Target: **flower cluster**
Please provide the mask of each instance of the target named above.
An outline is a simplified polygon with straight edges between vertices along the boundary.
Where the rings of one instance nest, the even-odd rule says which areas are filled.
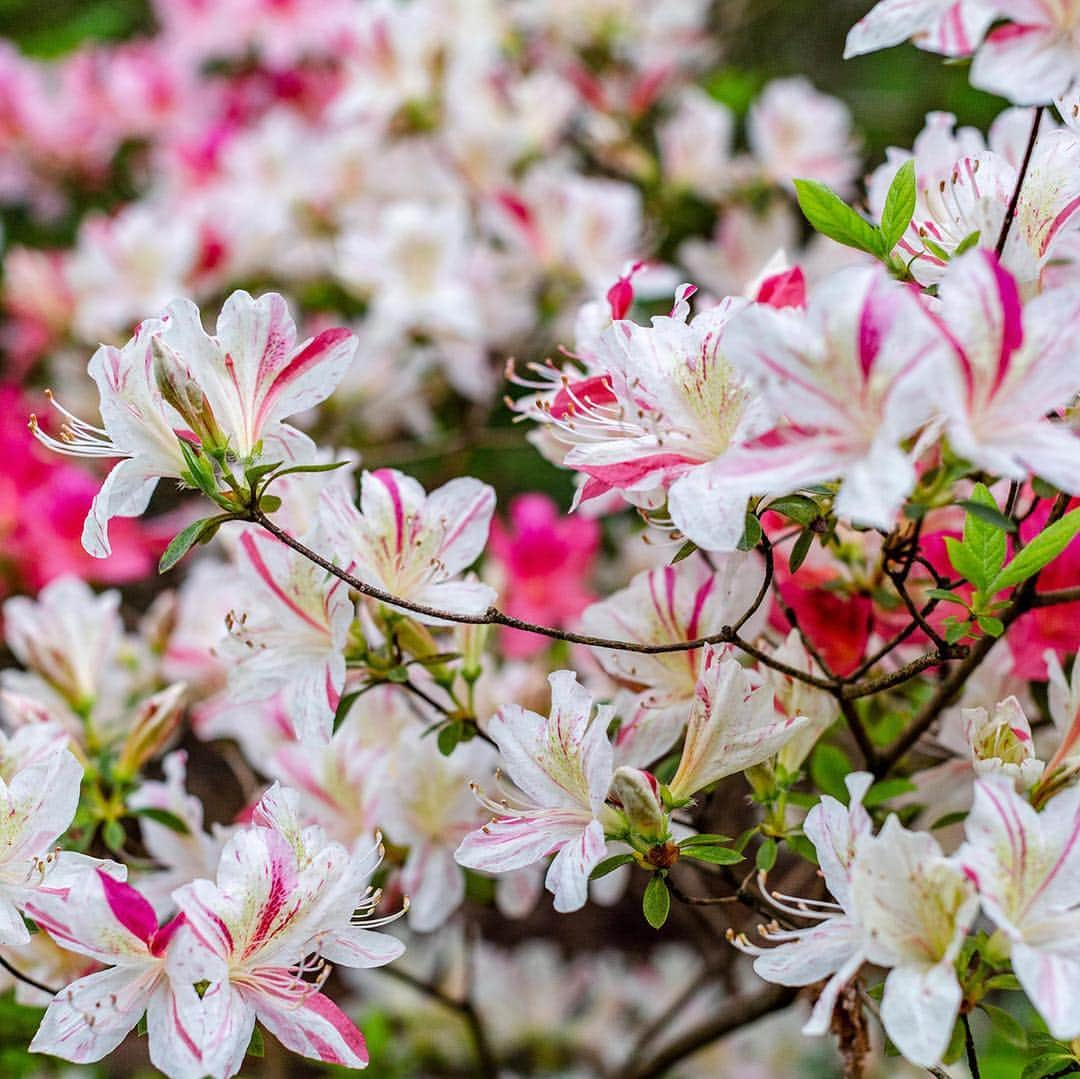
[[[155,37],[85,50],[47,66],[4,53],[0,138],[12,157],[0,198],[40,224],[70,210],[75,240],[66,250],[10,249],[3,265],[7,344],[22,369],[59,387],[10,448],[15,480],[0,480],[0,539],[17,570],[2,615],[9,666],[0,673],[0,956],[21,1004],[45,1007],[29,1049],[81,1064],[107,1059],[144,1021],[150,1062],[176,1079],[236,1076],[265,1033],[300,1057],[355,1069],[369,1061],[357,1016],[404,1032],[417,1073],[664,1075],[701,1047],[804,996],[803,1032],[835,1035],[846,1075],[862,1075],[877,1038],[934,1074],[964,1053],[977,1076],[981,1013],[1022,1048],[1026,1076],[1080,1071],[1080,952],[1075,925],[1080,825],[1080,350],[1080,143],[1076,4],[882,1],[850,32],[850,54],[905,41],[972,62],[972,80],[1013,100],[986,135],[934,112],[910,149],[892,148],[863,186],[848,111],[800,78],[767,84],[739,116],[698,84],[716,49],[707,4],[586,3],[158,1]],[[65,204],[74,182],[111,188],[130,153],[135,193],[106,218]],[[677,941],[642,965],[612,952],[640,918]],[[496,948],[491,906],[524,938],[567,932],[572,959],[539,942]],[[154,556],[168,588],[95,591],[86,580],[138,580]],[[400,445],[390,435],[441,430],[446,441]],[[726,1046],[709,1066],[738,1067],[740,1049]],[[519,458],[571,507],[535,489]],[[400,916],[411,954],[398,938],[376,930]]]

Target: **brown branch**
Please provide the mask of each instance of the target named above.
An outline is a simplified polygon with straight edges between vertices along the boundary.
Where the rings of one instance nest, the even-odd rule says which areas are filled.
[[[878,754],[861,719],[853,702],[844,698],[839,698],[839,704],[842,715],[858,746],[865,765],[868,769],[873,770],[878,758]]]
[[[493,606],[479,615],[461,614],[405,599],[364,581],[339,567],[289,534],[259,510],[252,510],[250,518],[296,552],[348,585],[357,592],[392,607],[453,623],[480,625],[499,625],[525,632],[591,647],[644,654],[663,654],[697,650],[712,644],[731,644],[764,665],[796,679],[826,690],[833,689],[832,683],[777,660],[742,638],[733,626],[723,626],[717,633],[689,640],[662,644],[652,644],[600,637],[528,622],[509,615]],[[744,614],[737,624],[742,625],[749,616]],[[756,608],[752,605],[750,615]]]
[[[798,990],[790,987],[769,985],[757,993],[735,997],[708,1020],[687,1032],[663,1048],[651,1058],[626,1071],[627,1079],[656,1079],[667,1074],[678,1063],[731,1032],[742,1028],[772,1013],[787,1007],[797,996]]]
[[[34,988],[51,996],[55,996],[59,991],[44,984],[27,975],[10,963],[7,959],[0,955],[0,966],[16,979]]]
[[[902,683],[928,668],[966,654],[962,648],[952,647],[947,651],[935,650],[927,653],[894,672],[854,685],[843,685],[809,673],[777,659],[748,642],[731,625],[723,626],[717,633],[689,640],[659,644],[652,644],[600,637],[528,622],[509,615],[494,606],[476,615],[460,614],[402,598],[360,579],[339,567],[289,534],[258,509],[252,509],[249,518],[299,554],[345,583],[358,593],[399,609],[457,624],[500,625],[521,631],[594,648],[653,655],[693,651],[714,644],[730,644],[765,666],[797,680],[847,699],[869,695]],[[751,615],[760,601],[756,599],[749,610]],[[750,615],[743,615],[737,624],[742,625]]]

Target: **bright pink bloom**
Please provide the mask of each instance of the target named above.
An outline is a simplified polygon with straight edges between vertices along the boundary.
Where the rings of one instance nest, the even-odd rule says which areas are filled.
[[[496,518],[493,522],[489,550],[490,555],[505,576],[501,589],[504,610],[523,620],[562,627],[569,626],[595,597],[588,585],[599,542],[599,527],[595,519],[579,516],[560,516],[555,501],[541,493],[517,496],[510,504],[511,529]],[[544,639],[508,629],[503,636],[503,650],[512,657],[527,657],[542,651],[547,643]]]

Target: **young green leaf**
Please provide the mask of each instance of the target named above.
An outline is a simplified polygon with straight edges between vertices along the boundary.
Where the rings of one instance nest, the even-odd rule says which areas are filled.
[[[760,522],[756,515],[748,512],[745,519],[744,532],[737,546],[739,550],[746,551],[754,549],[762,539],[763,531]]]
[[[671,560],[670,564],[673,565],[683,560],[691,555],[698,549],[696,544],[691,540],[687,540],[682,545]]]
[[[176,565],[200,538],[205,531],[217,520],[212,517],[198,520],[188,525],[172,539],[159,561],[159,573],[165,573]]]
[[[132,811],[133,815],[153,821],[179,834],[190,835],[190,829],[183,819],[170,811],[157,807],[148,806],[138,808]]]
[[[824,184],[815,180],[796,179],[794,183],[800,208],[809,222],[816,231],[844,245],[865,251],[879,258],[888,253],[880,230],[865,220]]]
[[[660,873],[655,873],[644,890],[642,907],[645,918],[649,925],[655,929],[660,929],[666,922],[670,908],[670,895],[663,877]]]
[[[981,230],[976,230],[965,237],[956,247],[954,253],[954,257],[959,257],[976,246],[979,242],[981,237]]]
[[[951,565],[963,578],[971,583],[978,590],[985,591],[993,577],[986,574],[984,565],[968,545],[952,537],[945,537],[946,548]]]
[[[888,191],[882,216],[881,227],[886,252],[891,252],[903,236],[912,220],[916,205],[916,179],[914,159],[910,159],[903,164],[895,175]]]
[[[789,558],[789,570],[792,574],[796,573],[803,563],[810,551],[815,534],[811,528],[805,528],[800,534],[793,545]]]
[[[744,860],[744,856],[738,852],[727,847],[708,845],[692,845],[687,847],[682,847],[681,851],[684,856],[712,864],[721,865],[727,865],[736,864]]]
[[[796,494],[782,497],[770,502],[767,509],[779,513],[793,521],[805,526],[809,525],[821,515],[821,511],[816,502],[806,496]]]
[[[778,853],[778,845],[776,840],[770,837],[765,839],[759,847],[756,853],[755,862],[757,869],[762,872],[768,872],[774,867]]]
[[[1006,588],[1012,587],[1025,581],[1054,560],[1080,531],[1080,506],[1050,526],[1037,536],[999,573],[985,590],[989,594],[994,594]]]
[[[592,871],[589,878],[591,880],[597,880],[609,874],[620,867],[633,861],[633,855],[626,853],[622,853],[607,858],[601,861]]]

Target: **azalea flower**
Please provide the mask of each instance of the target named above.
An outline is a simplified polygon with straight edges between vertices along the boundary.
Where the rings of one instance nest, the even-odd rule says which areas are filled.
[[[571,626],[594,597],[588,584],[600,541],[600,530],[595,520],[580,516],[561,516],[555,501],[541,494],[524,494],[513,499],[509,506],[510,528],[505,527],[498,518],[493,519],[489,556],[493,566],[492,581],[500,585],[503,609],[512,616],[535,623],[558,626]],[[544,638],[505,628],[501,636],[502,651],[512,658],[528,658],[544,650],[548,646]]]
[[[22,728],[9,737],[0,731],[0,944],[23,945],[31,938],[20,913],[38,890],[57,875],[52,871],[80,858],[79,854],[56,854],[55,843],[70,825],[78,806],[83,768],[66,746],[66,739],[57,726],[40,724]]]
[[[1035,756],[1031,728],[1023,709],[1015,695],[998,702],[990,712],[985,707],[967,708],[961,712],[965,738],[970,747],[972,762],[976,775],[1003,774],[1018,782],[1024,790],[1034,785],[1043,773],[1044,763]]]
[[[713,782],[762,762],[777,753],[785,743],[811,723],[805,715],[790,717],[776,714],[772,687],[753,684],[749,674],[733,655],[730,646],[707,646],[687,727],[687,733],[678,768],[669,785],[672,797],[681,802]]]
[[[160,928],[152,906],[134,888],[115,879],[105,868],[94,868],[36,897],[27,909],[34,921],[64,948],[87,956],[108,967],[79,979],[53,997],[29,1048],[81,1064],[100,1060],[116,1049],[146,1013],[151,1063],[171,1079],[195,1079],[206,1074],[201,1047],[205,1040],[204,1014],[193,984],[170,976],[177,971],[171,946],[187,934],[182,917],[174,918]]]
[[[766,939],[780,945],[770,950],[740,944],[756,956],[755,971],[766,980],[788,985],[806,985],[829,977],[803,1033],[826,1034],[838,996],[867,961],[890,969],[885,981],[881,1013],[886,1032],[906,1059],[924,1068],[936,1065],[947,1048],[963,994],[953,965],[979,905],[973,888],[958,864],[944,857],[933,836],[906,830],[893,815],[875,838],[861,801],[872,777],[860,772],[846,778],[852,804],[847,809],[828,795],[808,814],[804,828],[814,846],[828,887],[837,904],[789,904],[786,897],[774,897],[779,908],[789,913],[819,919],[819,924],[806,930],[767,930]]]
[[[754,555],[735,553],[716,558],[713,571],[699,554],[670,565],[637,574],[629,586],[586,609],[581,626],[589,634],[649,645],[659,645],[708,636],[737,621],[752,603],[758,587],[759,569]],[[682,732],[696,689],[704,658],[701,650],[648,654],[599,649],[595,653],[605,671],[635,694],[628,709],[633,715],[633,723],[624,722],[617,737],[620,762],[646,767],[670,749]],[[764,615],[755,614],[745,629],[750,637],[760,630]]]
[[[765,436],[734,447],[688,477],[670,495],[669,508],[687,536],[705,549],[732,550],[743,533],[742,502],[747,495],[779,495],[840,479],[836,511],[853,522],[890,529],[902,501],[916,483],[913,457],[899,446],[929,419],[934,402],[927,383],[939,338],[911,291],[889,279],[883,270],[855,268],[837,273],[815,292],[806,311],[755,305],[742,310],[726,329],[725,350],[731,362],[753,381],[782,422]]]
[[[846,58],[911,40],[921,48],[951,56],[975,55],[970,78],[973,85],[1021,104],[1045,104],[1069,89],[1080,66],[1080,45],[1075,34],[1080,24],[1080,5],[1073,0],[1034,0],[1020,4],[995,3],[984,0],[882,0],[850,31],[845,51]],[[990,30],[1000,16],[1006,21]]]
[[[400,886],[409,899],[409,927],[423,934],[438,929],[465,899],[465,879],[453,853],[465,837],[484,822],[485,812],[470,791],[469,781],[492,770],[495,756],[490,747],[478,739],[460,746],[448,757],[440,753],[434,739],[417,730],[397,742],[389,762],[392,797],[387,797],[382,822],[390,841],[409,848],[401,873]]]
[[[352,1022],[320,989],[330,969],[320,962],[313,970],[304,960],[313,953],[346,966],[379,966],[399,956],[404,948],[399,941],[352,921],[358,906],[368,912],[375,902],[364,890],[380,858],[378,849],[350,854],[342,845],[326,841],[320,828],[301,826],[295,794],[274,787],[262,798],[250,826],[235,833],[223,848],[216,881],[196,880],[173,893],[190,933],[176,943],[176,966],[190,982],[209,981],[200,1001],[205,1012],[206,1036],[201,1045],[204,1072],[218,1079],[227,1079],[240,1069],[257,1019],[287,1048],[311,1059],[356,1068],[367,1065],[363,1037]]]
[[[233,661],[228,694],[233,701],[266,700],[278,690],[283,690],[293,725],[301,738],[325,742],[345,683],[346,667],[344,650],[355,611],[346,586],[266,532],[253,528],[244,530],[239,537],[237,567],[246,585],[244,609],[234,610],[229,617],[230,636],[224,643],[222,654]],[[324,534],[317,529],[310,541],[321,546]]]
[[[955,116],[936,112],[927,117],[927,126],[914,142],[914,155],[890,149],[888,162],[876,171],[870,182],[870,208],[880,219],[890,183],[903,162],[913,156],[916,164],[917,204],[912,221],[895,248],[920,283],[937,284],[948,267],[946,256],[953,256],[962,244],[970,245],[975,237],[982,248],[991,249],[1001,233],[1019,177],[1020,160],[1013,158],[1006,137],[1015,125],[1009,113],[991,129],[989,149],[978,132],[966,127],[954,133]],[[1080,227],[1080,138],[1067,129],[1043,130],[1034,145],[1002,256],[1003,265],[1016,277],[1026,295],[1048,285],[1074,257],[1069,250]],[[1024,144],[1032,121],[1027,110],[1012,110],[1024,130]]]
[[[108,522],[113,516],[132,517],[142,515],[160,478],[183,479],[187,468],[180,441],[244,464],[262,460],[293,460],[313,455],[313,446],[308,437],[283,422],[285,417],[318,404],[330,394],[351,362],[356,340],[346,330],[328,330],[297,346],[295,327],[282,297],[272,293],[256,299],[239,290],[226,301],[218,320],[216,337],[203,332],[198,309],[186,299],[172,303],[159,318],[146,319],[123,348],[102,346],[91,359],[88,371],[98,386],[104,428],[87,424],[57,405],[66,420],[59,439],[45,434],[31,421],[40,440],[54,450],[78,456],[123,458],[110,472],[96,498],[83,530],[86,551],[101,558],[109,555]]]
[[[492,587],[459,577],[481,555],[487,539],[496,497],[492,488],[470,477],[455,479],[427,495],[417,481],[395,470],[384,469],[362,474],[359,511],[345,492],[334,487],[324,491],[320,516],[339,565],[362,580],[401,598],[460,614],[482,614],[495,600],[496,594]],[[416,614],[418,621],[443,625],[442,619]]]
[[[955,855],[977,887],[982,909],[1010,944],[1012,970],[1054,1037],[1066,1041],[1080,1034],[1080,999],[1074,990],[1080,979],[1080,939],[1077,934],[1076,894],[1080,871],[1080,788],[1074,786],[1057,795],[1040,814],[1020,795],[1006,777],[986,776],[976,781],[973,807],[965,823],[967,841]]]
[[[911,39],[918,47],[952,57],[971,55],[995,17],[994,6],[981,0],[881,0],[849,31],[844,54],[848,58],[892,46]]]
[[[572,671],[558,671],[549,676],[552,709],[548,718],[514,705],[504,706],[489,722],[487,732],[497,745],[506,771],[521,793],[520,798],[499,800],[481,796],[481,801],[495,815],[491,822],[465,836],[454,855],[461,866],[499,874],[524,868],[555,852],[546,877],[546,886],[554,895],[554,908],[563,913],[581,908],[587,900],[589,874],[605,855],[604,803],[613,774],[613,750],[606,731],[613,714],[610,706],[596,706]]]
[[[99,695],[103,676],[114,659],[124,630],[119,615],[120,594],[113,590],[97,596],[86,583],[76,577],[62,577],[43,588],[35,598],[13,596],[3,604],[3,622],[6,643],[21,664],[34,672],[76,709],[88,710]]]
[[[1000,265],[992,252],[975,250],[952,262],[940,288],[941,305],[934,313],[948,345],[945,362],[936,367],[938,405],[952,449],[980,469],[1015,480],[1038,476],[1066,491],[1080,494],[1080,441],[1067,425],[1053,422],[1046,416],[1070,405],[1080,381],[1080,362],[1073,344],[1080,325],[1080,288],[1055,288],[1023,305],[1014,277]]]

